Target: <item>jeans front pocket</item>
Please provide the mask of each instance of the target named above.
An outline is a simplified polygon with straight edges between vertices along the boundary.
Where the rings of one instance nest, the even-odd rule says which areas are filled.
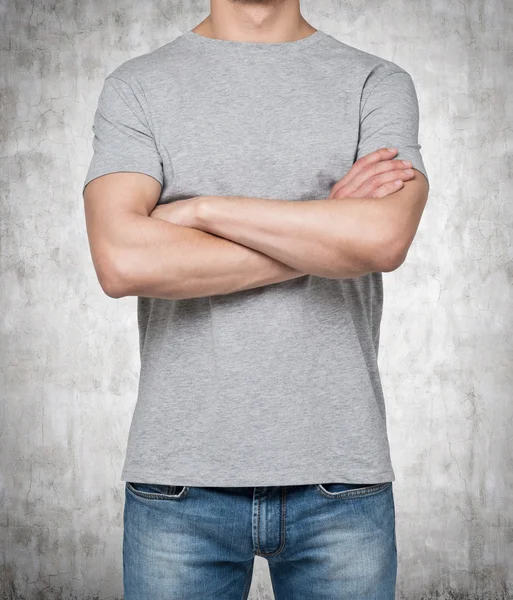
[[[322,496],[330,498],[348,498],[372,495],[388,488],[392,485],[392,482],[384,482],[382,483],[320,483],[316,485],[316,489]]]
[[[190,489],[188,486],[176,486],[161,484],[157,484],[133,482],[126,482],[126,489],[138,496],[146,499],[159,500],[178,500],[184,498],[188,493]]]

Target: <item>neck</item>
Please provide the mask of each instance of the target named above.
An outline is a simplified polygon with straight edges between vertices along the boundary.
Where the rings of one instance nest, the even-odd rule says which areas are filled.
[[[248,42],[277,43],[298,40],[315,33],[316,29],[307,22],[301,14],[299,0],[211,0],[211,13],[191,31],[206,37],[225,40]]]

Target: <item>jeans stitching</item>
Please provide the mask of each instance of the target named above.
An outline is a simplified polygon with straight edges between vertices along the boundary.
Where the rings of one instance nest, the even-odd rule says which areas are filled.
[[[286,486],[282,486],[281,493],[282,504],[281,515],[281,522],[282,530],[280,544],[276,550],[272,552],[259,552],[259,556],[266,557],[272,557],[277,555],[281,553],[285,547],[286,537]]]
[[[190,492],[190,487],[184,486],[182,490],[177,494],[173,495],[161,494],[157,493],[143,492],[139,491],[132,486],[130,482],[126,482],[126,486],[129,491],[135,495],[142,498],[147,499],[163,500],[168,501],[179,500],[185,497]]]
[[[259,537],[260,537],[259,533],[260,517],[260,493],[257,487],[256,491],[257,497],[257,512],[254,526],[255,528],[256,547],[255,554],[260,555],[260,542]]]
[[[322,484],[317,484],[316,487],[317,492],[324,497],[332,499],[367,496],[370,496],[380,492],[392,485],[392,482],[383,482],[385,483],[375,484],[364,488],[360,488],[352,490],[346,490],[338,492],[330,492],[323,487]]]

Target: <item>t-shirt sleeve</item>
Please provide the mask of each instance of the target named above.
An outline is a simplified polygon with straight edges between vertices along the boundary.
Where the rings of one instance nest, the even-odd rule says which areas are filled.
[[[120,78],[110,75],[105,80],[99,97],[92,128],[94,135],[92,143],[93,155],[83,186],[82,192],[90,181],[102,175],[117,172],[138,172],[151,176],[163,184],[163,174],[162,161],[156,145],[155,139],[140,101],[129,84]]]
[[[356,160],[380,148],[392,147],[397,148],[398,152],[394,159],[404,160],[409,159],[413,167],[423,173],[429,182],[428,175],[420,152],[421,146],[418,141],[419,125],[419,104],[414,84],[410,75],[404,70],[391,72],[381,78],[362,94],[362,104],[360,114],[360,129]]]

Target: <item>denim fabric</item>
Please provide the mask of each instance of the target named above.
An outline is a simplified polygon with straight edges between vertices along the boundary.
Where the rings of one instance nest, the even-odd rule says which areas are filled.
[[[123,556],[124,600],[242,600],[247,599],[251,585],[255,555],[264,557],[268,562],[275,600],[394,600],[397,566],[393,482],[372,484],[334,483],[290,486],[258,487],[196,487],[159,485],[127,482],[125,489]]]

